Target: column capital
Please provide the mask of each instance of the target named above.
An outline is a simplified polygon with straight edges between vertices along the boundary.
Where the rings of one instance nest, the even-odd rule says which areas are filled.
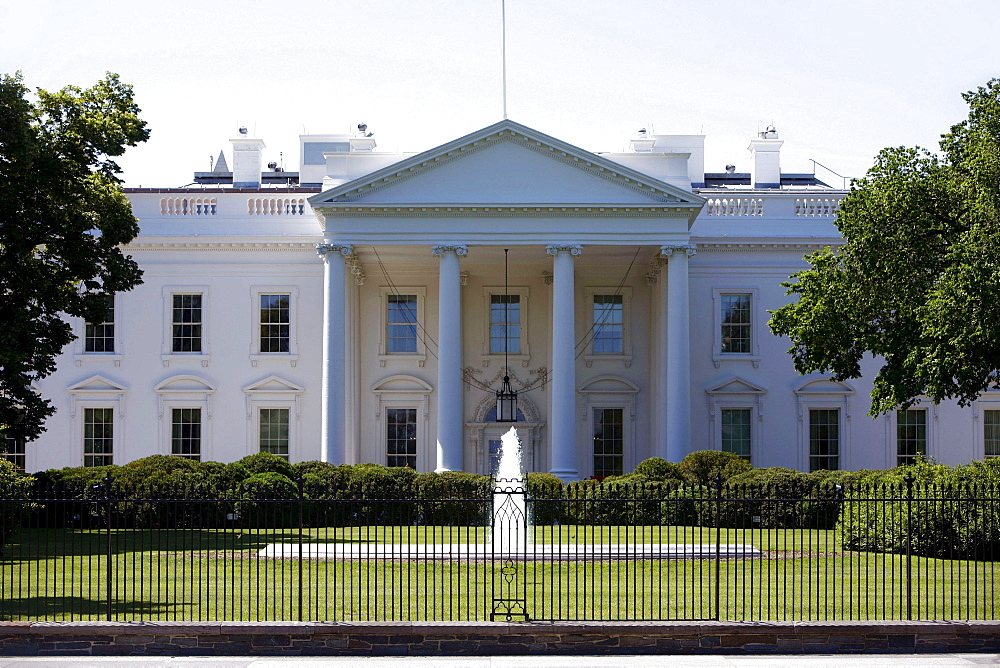
[[[316,252],[322,257],[326,256],[329,253],[339,253],[345,257],[352,256],[354,249],[353,245],[347,244],[340,244],[322,243],[316,245]]]
[[[574,256],[578,256],[582,254],[583,248],[581,244],[551,244],[546,246],[546,253],[554,256],[560,252],[567,252]]]
[[[438,256],[442,255],[445,253],[452,252],[461,257],[468,255],[468,245],[453,244],[451,245],[434,245],[432,248],[432,254]]]
[[[693,257],[697,252],[697,248],[695,244],[688,243],[684,244],[678,243],[666,244],[660,247],[660,254],[667,257],[675,253],[683,252],[689,257]]]

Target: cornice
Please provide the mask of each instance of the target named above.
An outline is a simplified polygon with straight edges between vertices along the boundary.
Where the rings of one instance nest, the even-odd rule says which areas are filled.
[[[408,205],[363,204],[344,205],[333,203],[322,205],[324,217],[464,217],[534,217],[538,218],[571,216],[576,217],[688,217],[701,211],[701,207],[684,204],[614,205],[575,205],[553,204],[512,205],[448,204]]]
[[[315,252],[317,242],[237,242],[173,241],[138,242],[134,241],[124,246],[124,249],[130,252],[161,251],[213,250],[220,251],[272,251],[307,250]]]
[[[844,245],[844,239],[827,239],[811,241],[802,240],[790,241],[736,241],[716,242],[697,240],[697,248],[700,253],[709,252],[765,252],[784,251],[807,252],[818,250],[825,247],[838,247]]]

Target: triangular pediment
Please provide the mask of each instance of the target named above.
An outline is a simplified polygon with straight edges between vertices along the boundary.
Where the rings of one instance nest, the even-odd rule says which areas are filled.
[[[115,393],[119,394],[127,392],[127,388],[120,384],[100,375],[95,375],[69,387],[68,390],[71,394],[88,392]]]
[[[261,380],[244,387],[243,391],[248,394],[261,393],[285,393],[300,394],[304,392],[304,388],[283,379],[275,375],[271,375]]]
[[[736,376],[715,385],[705,390],[709,394],[766,394],[767,390],[756,384],[743,378]]]
[[[493,205],[652,205],[700,208],[705,201],[699,196],[509,120],[505,120],[444,145],[416,155],[365,176],[311,197],[309,202],[317,209],[350,204],[379,206],[436,204]]]

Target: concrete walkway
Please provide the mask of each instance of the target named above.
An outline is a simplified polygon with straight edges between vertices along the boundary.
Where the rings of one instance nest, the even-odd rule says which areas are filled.
[[[678,667],[685,666],[715,668],[731,667],[752,668],[816,668],[825,667],[862,668],[883,666],[1000,666],[1000,654],[961,654],[825,655],[779,655],[757,656],[733,655],[616,656],[611,657],[575,656],[543,657],[447,657],[427,658],[265,657],[86,657],[0,658],[0,668],[40,668],[47,666],[70,668],[283,668],[330,666],[337,668],[612,668]]]

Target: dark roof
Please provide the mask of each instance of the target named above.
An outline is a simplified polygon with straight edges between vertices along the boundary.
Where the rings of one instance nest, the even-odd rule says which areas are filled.
[[[283,171],[282,172],[270,171],[261,172],[261,184],[298,184],[299,180],[299,173]],[[233,180],[233,176],[231,171],[227,172],[194,172],[194,182],[201,184],[232,184]]]
[[[719,187],[748,186],[752,185],[750,173],[722,172],[724,173],[705,173],[705,187]],[[808,173],[804,174],[782,173],[780,182],[780,186],[808,186],[831,187],[817,178],[815,174]]]

